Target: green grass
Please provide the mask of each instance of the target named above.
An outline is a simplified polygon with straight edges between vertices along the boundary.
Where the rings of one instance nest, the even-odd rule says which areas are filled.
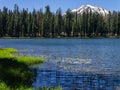
[[[21,86],[21,87],[15,89],[13,88],[8,87],[4,82],[0,82],[0,90],[36,90],[30,87],[25,87]]]
[[[30,87],[34,79],[34,75],[33,74],[30,70],[28,66],[29,65],[24,64],[26,63],[18,62],[16,59],[12,58],[1,58],[0,61],[0,81],[4,82],[6,85],[12,88],[20,87],[21,86],[25,86]]]
[[[31,85],[34,79],[34,76],[32,72],[30,71],[29,66],[31,64],[35,64],[37,60],[37,63],[43,62],[43,59],[41,58],[38,59],[37,57],[37,59],[33,57],[27,56],[26,57],[22,56],[17,56],[14,54],[18,51],[16,49],[12,48],[0,48],[0,81],[5,82],[0,84],[4,86],[0,86],[3,88],[14,88],[13,90],[22,86],[23,87],[29,87],[27,88],[31,87]],[[0,90],[2,90],[1,88]]]
[[[13,88],[8,87],[4,82],[0,82],[0,90],[36,90],[36,89],[30,87],[26,87],[20,86],[20,87],[15,89]],[[62,90],[62,88],[60,87],[50,88],[44,87],[42,88],[38,88],[37,90]]]
[[[12,48],[0,48],[0,58],[13,58],[13,56],[14,58],[13,53],[15,53],[18,51],[16,49]]]
[[[10,53],[16,53],[18,51],[16,49],[12,48],[0,48],[0,51],[2,51]]]
[[[40,57],[24,56],[18,56],[14,54],[17,53],[17,50],[13,48],[0,48],[0,90],[35,90],[35,89],[31,87],[32,83],[34,79],[34,75],[33,74],[29,68],[30,65],[41,63],[45,60],[44,59]],[[49,88],[43,87],[45,88],[40,88],[36,90],[62,90],[62,88],[60,87],[53,88]]]
[[[39,57],[35,57],[27,56],[17,56],[15,57],[18,62],[22,62],[28,65],[36,64],[41,63],[45,62],[44,61],[44,59]]]
[[[9,88],[4,82],[0,82],[0,90],[10,90],[10,86]]]
[[[36,64],[41,63],[45,62],[44,61],[44,58],[39,57],[25,56],[16,56],[15,53],[17,53],[17,50],[13,48],[0,48],[0,56],[1,60],[3,58],[9,58],[17,60],[18,62],[22,62],[28,65]]]

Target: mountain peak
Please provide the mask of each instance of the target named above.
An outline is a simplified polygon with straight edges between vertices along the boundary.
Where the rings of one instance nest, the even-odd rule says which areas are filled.
[[[95,12],[104,16],[108,14],[109,12],[109,11],[103,8],[97,6],[93,6],[88,4],[87,5],[83,5],[76,9],[71,10],[72,14],[73,13],[77,12],[77,14],[82,14],[82,13],[87,11],[90,12],[90,11],[94,13],[95,13]]]

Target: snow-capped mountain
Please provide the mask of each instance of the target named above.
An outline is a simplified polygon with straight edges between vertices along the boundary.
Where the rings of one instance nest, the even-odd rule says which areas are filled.
[[[82,14],[82,13],[87,11],[90,12],[90,11],[94,13],[95,12],[96,12],[104,16],[108,14],[109,12],[109,11],[103,8],[97,6],[87,5],[82,5],[82,6],[76,9],[71,10],[72,14],[73,13],[77,12],[77,14]]]

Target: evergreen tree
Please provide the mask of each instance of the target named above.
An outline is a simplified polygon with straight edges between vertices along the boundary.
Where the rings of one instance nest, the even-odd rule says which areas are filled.
[[[87,10],[81,14],[73,13],[72,14],[70,9],[67,10],[66,14],[62,15],[61,9],[59,8],[56,12],[55,14],[50,11],[50,7],[46,5],[45,12],[43,13],[41,8],[38,12],[34,8],[32,12],[28,12],[28,9],[25,9],[19,10],[19,8],[15,3],[14,7],[14,9],[13,11],[8,9],[9,8],[3,7],[2,11],[1,9],[0,12],[0,37],[8,36],[15,37],[56,37],[62,36],[63,37],[102,37],[109,36],[107,37],[114,36],[120,36],[120,12],[112,11],[114,12],[109,12],[109,14],[104,16],[100,14],[96,13],[91,12],[93,11]]]
[[[61,32],[62,24],[62,18],[61,9],[59,8],[56,12],[56,16],[55,20],[56,18],[55,23],[55,28],[56,26],[55,30],[56,36],[60,36]]]
[[[72,29],[72,21],[73,17],[71,16],[73,16],[70,9],[68,9],[66,13],[66,32],[68,37],[70,37]]]

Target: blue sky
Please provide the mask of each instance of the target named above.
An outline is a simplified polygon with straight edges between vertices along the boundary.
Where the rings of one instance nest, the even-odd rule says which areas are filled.
[[[41,8],[44,10],[46,5],[49,5],[52,12],[54,12],[59,8],[61,8],[63,13],[69,8],[72,9],[80,7],[81,5],[88,4],[99,6],[104,8],[108,10],[113,10],[120,11],[120,0],[0,0],[0,9],[1,9],[5,6],[9,8],[9,9],[13,9],[14,8],[14,4],[17,4],[21,10],[23,8],[28,8],[29,11],[33,10],[33,8],[37,9],[37,11],[40,7]]]

